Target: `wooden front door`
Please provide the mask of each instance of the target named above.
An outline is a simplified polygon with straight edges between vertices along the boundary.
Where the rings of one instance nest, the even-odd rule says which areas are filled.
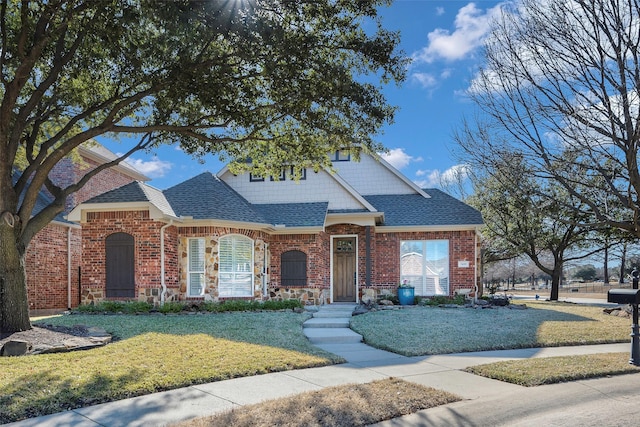
[[[356,241],[355,237],[346,237],[344,238],[335,238],[333,248],[333,273],[334,301],[339,302],[356,302],[356,258],[357,254]]]

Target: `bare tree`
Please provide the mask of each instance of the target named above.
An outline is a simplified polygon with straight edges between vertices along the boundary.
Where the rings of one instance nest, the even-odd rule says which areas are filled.
[[[474,123],[466,122],[464,128],[479,147],[476,151],[490,155],[497,153],[517,153],[538,178],[554,181],[579,203],[566,204],[565,208],[576,210],[584,226],[620,229],[635,237],[640,237],[640,173],[637,159],[640,137],[640,2],[628,0],[523,0],[505,10],[494,24],[485,46],[485,63],[472,83],[469,93],[481,112]],[[545,195],[550,200],[555,196],[550,192]]]
[[[476,167],[473,179],[475,193],[468,201],[482,212],[485,223],[484,233],[491,245],[489,252],[517,255],[524,254],[543,272],[552,277],[550,300],[557,300],[564,266],[568,262],[588,257],[600,248],[593,249],[595,232],[590,228],[580,225],[582,221],[580,210],[575,208],[581,201],[556,184],[538,177],[528,169],[526,164],[520,156],[497,155],[493,160],[493,167]],[[471,158],[477,158],[476,146],[472,141],[459,138],[460,145],[468,152]],[[553,193],[553,197],[545,196]]]

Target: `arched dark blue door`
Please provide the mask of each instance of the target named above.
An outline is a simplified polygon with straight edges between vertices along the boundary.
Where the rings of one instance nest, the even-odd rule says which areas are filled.
[[[120,232],[109,235],[106,239],[106,298],[131,298],[135,297],[135,289],[134,239],[132,235]]]

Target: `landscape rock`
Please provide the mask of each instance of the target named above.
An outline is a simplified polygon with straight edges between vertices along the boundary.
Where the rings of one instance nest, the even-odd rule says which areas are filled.
[[[23,340],[10,340],[4,344],[0,350],[0,356],[20,356],[25,355],[31,350],[32,346],[30,342]]]
[[[385,299],[383,299],[379,301],[379,304],[385,306],[390,306],[394,305],[392,301]]]
[[[30,330],[17,332],[8,336],[0,337],[0,356],[17,356],[65,352],[89,349],[106,345],[112,341],[112,336],[103,329],[95,327],[88,327],[81,325],[75,325],[71,327],[48,325],[35,326]]]

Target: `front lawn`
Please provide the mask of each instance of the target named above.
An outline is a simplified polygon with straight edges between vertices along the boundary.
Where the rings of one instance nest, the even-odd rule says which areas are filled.
[[[595,354],[540,358],[535,358],[523,360],[512,360],[474,366],[466,369],[468,372],[494,379],[528,387],[570,381],[640,372],[640,367],[629,364],[629,353],[605,353],[601,354]]]
[[[341,359],[310,344],[302,332],[302,323],[308,318],[308,314],[263,312],[187,315],[77,315],[48,318],[41,322],[70,326],[78,324],[101,327],[114,335],[119,340],[102,348],[78,352],[0,358],[0,424],[22,419],[149,393],[230,378],[337,363]]]
[[[564,303],[537,302],[527,303],[528,309],[522,310],[505,308],[485,309],[422,307],[412,307],[400,310],[379,311],[356,316],[351,321],[351,328],[362,335],[366,343],[372,346],[408,356],[451,353],[486,350],[627,342],[629,338],[631,320],[603,314],[602,308]]]

